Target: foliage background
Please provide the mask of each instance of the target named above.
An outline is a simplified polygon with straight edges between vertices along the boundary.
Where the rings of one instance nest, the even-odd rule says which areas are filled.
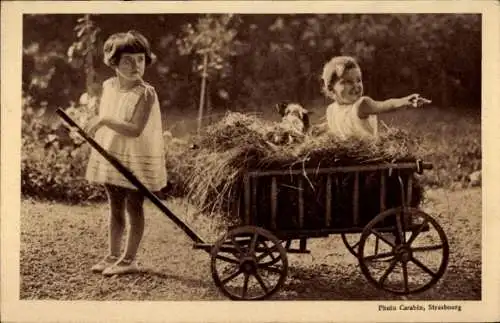
[[[341,14],[337,15],[269,14],[201,15],[197,14],[71,15],[25,15],[23,23],[23,107],[22,190],[25,195],[76,201],[103,197],[101,188],[89,186],[82,178],[89,148],[59,124],[53,112],[59,107],[67,109],[83,123],[97,105],[101,82],[113,74],[102,62],[102,44],[110,34],[131,29],[138,30],[149,39],[158,60],[146,73],[146,78],[157,90],[160,96],[164,127],[177,136],[187,136],[195,130],[194,120],[200,99],[201,69],[203,53],[209,56],[206,123],[214,121],[227,110],[262,113],[265,117],[274,118],[272,105],[283,100],[300,102],[315,113],[314,122],[322,117],[327,102],[321,94],[320,77],[323,64],[334,55],[346,54],[357,57],[363,70],[366,94],[378,99],[400,96],[415,92],[433,100],[433,107],[418,115],[394,114],[386,117],[392,124],[405,127],[417,135],[425,137],[428,148],[428,159],[438,166],[430,175],[429,183],[438,186],[464,181],[469,173],[480,168],[481,153],[480,130],[481,94],[481,16],[472,14]]]

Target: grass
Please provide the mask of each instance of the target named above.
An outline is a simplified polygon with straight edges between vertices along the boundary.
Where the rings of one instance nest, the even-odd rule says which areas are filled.
[[[106,252],[107,218],[107,206],[103,204],[72,206],[56,203],[22,200],[21,219],[21,288],[20,293],[21,299],[86,300],[225,300],[212,281],[209,265],[211,259],[204,251],[192,249],[192,242],[151,203],[147,202],[145,236],[139,252],[139,262],[145,270],[139,274],[108,278],[90,272],[89,268]],[[481,296],[481,188],[452,191],[432,190],[427,193],[427,201],[422,208],[437,219],[448,236],[451,251],[448,269],[443,278],[431,289],[423,293],[409,296],[410,300],[479,300]],[[370,286],[359,269],[356,259],[348,253],[338,236],[309,240],[310,255],[289,255],[290,270],[284,286],[273,298],[284,300],[396,300],[400,298]],[[225,230],[216,225],[216,221],[197,214],[180,200],[166,202],[172,211],[187,223],[208,242],[213,243]]]

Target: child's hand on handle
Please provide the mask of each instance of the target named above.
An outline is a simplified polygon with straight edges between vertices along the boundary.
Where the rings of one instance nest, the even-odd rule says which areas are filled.
[[[91,137],[94,137],[95,134],[98,129],[103,125],[102,123],[102,119],[98,116],[91,118],[87,124],[84,129],[87,134]]]

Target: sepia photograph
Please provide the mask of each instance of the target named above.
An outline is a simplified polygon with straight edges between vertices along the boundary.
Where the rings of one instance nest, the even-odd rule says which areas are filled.
[[[494,99],[484,98],[494,70],[485,69],[485,15],[481,11],[385,10],[295,10],[277,5],[277,10],[254,12],[245,5],[194,10],[187,3],[183,9],[163,9],[159,3],[144,13],[127,3],[102,10],[88,2],[89,10],[61,10],[32,12],[25,6],[18,16],[17,48],[6,49],[2,38],[2,53],[15,50],[20,70],[13,69],[18,105],[5,107],[2,87],[2,162],[3,166],[8,111],[15,108],[19,126],[13,133],[19,137],[17,191],[8,196],[20,207],[8,215],[19,220],[8,236],[18,240],[18,287],[12,292],[20,302],[115,304],[161,304],[167,301],[172,312],[176,305],[245,304],[248,312],[259,303],[294,308],[298,304],[353,304],[349,318],[330,316],[329,321],[356,321],[356,302],[363,302],[370,322],[378,315],[389,320],[440,317],[481,314],[466,304],[491,304],[485,289],[492,287],[497,301],[499,280],[485,281],[486,218],[482,175],[491,179],[494,173],[487,173],[484,121]],[[6,182],[2,179],[2,233],[5,239],[4,207]],[[139,316],[123,316],[120,320],[137,320]],[[6,76],[3,56],[2,79]]]

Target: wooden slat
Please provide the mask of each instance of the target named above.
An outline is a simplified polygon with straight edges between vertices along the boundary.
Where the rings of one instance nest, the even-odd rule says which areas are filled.
[[[332,203],[332,175],[328,174],[327,176],[326,189],[326,198],[325,205],[326,203],[325,220],[325,225],[326,227],[330,227],[332,219],[332,207],[331,209]]]
[[[272,229],[276,229],[277,225],[277,195],[278,197],[277,184],[276,177],[273,176],[271,180],[271,227]]]
[[[385,201],[386,203],[386,173],[385,171],[381,171],[380,174],[381,174],[380,189],[380,212],[383,212],[386,208]]]
[[[413,178],[410,174],[408,177],[407,190],[407,202],[406,206],[411,206],[412,197],[413,179]]]
[[[303,180],[300,176],[298,179],[298,187],[299,193],[298,191],[299,199],[299,228],[303,228],[304,220],[304,207],[303,188]]]
[[[244,178],[244,213],[244,224],[250,224],[251,200],[250,202],[251,193],[250,180],[250,179],[248,175],[247,174]]]
[[[251,199],[252,209],[252,213],[250,217],[250,223],[248,224],[256,224],[257,220],[256,217],[258,216],[257,211],[257,196],[258,182],[258,178],[256,177],[252,177],[251,185],[252,187],[252,195]]]
[[[344,202],[345,201],[340,201],[341,194],[342,192],[341,187],[342,187],[341,183],[343,179],[343,177],[341,177],[337,174],[334,178],[335,178],[335,192],[333,196],[332,195],[333,200],[332,207],[332,224],[335,223],[337,214],[335,212],[335,207],[340,204]]]
[[[237,198],[235,200],[232,204],[231,206],[231,210],[232,214],[240,218],[241,214],[240,215],[241,194],[237,194]]]
[[[359,221],[359,172],[355,172],[354,177],[353,199],[353,223],[356,227]]]

